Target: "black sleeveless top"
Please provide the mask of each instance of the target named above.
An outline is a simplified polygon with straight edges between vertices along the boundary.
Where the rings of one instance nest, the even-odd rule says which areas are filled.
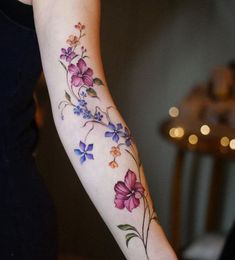
[[[39,51],[37,40],[34,28],[32,7],[19,2],[15,0],[0,0],[0,31],[1,35],[0,46],[1,53],[0,76],[0,158],[7,161],[9,156],[14,157],[21,156],[26,153],[32,153],[37,139],[37,132],[34,120],[35,108],[33,97],[33,88],[41,71],[41,67]]]
[[[35,84],[41,71],[41,65],[38,45],[33,22],[33,18],[32,7],[19,2],[16,0],[0,0],[0,53],[1,58],[0,63],[0,203],[1,207],[0,214],[0,259],[8,260],[12,259],[19,260],[57,260],[57,238],[56,215],[54,206],[43,180],[37,170],[35,159],[32,155],[37,139],[37,130],[34,119],[35,111],[35,105],[33,97],[33,92]]]

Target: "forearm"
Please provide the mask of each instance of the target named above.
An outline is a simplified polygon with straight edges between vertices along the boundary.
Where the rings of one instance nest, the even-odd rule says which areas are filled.
[[[128,128],[117,110],[108,90],[101,61],[99,42],[99,1],[90,0],[82,1],[71,0],[69,5],[64,8],[64,1],[50,1],[46,4],[41,4],[35,0],[34,3],[35,15],[44,71],[49,91],[55,123],[60,137],[69,158],[82,183],[91,199],[121,248],[127,259],[174,259],[175,257],[158,222],[156,214],[153,207],[136,146]],[[42,19],[44,8],[51,8],[50,14]],[[57,15],[64,18],[56,19]],[[83,24],[78,24],[79,20]]]

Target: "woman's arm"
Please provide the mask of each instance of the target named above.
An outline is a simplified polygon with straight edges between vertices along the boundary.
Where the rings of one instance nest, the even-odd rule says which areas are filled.
[[[145,179],[143,170],[134,141],[126,124],[120,115],[110,95],[105,78],[100,53],[99,36],[100,4],[99,0],[33,0],[34,15],[44,71],[49,92],[55,124],[62,143],[72,164],[88,194],[121,248],[127,259],[177,259],[167,241],[156,216]]]

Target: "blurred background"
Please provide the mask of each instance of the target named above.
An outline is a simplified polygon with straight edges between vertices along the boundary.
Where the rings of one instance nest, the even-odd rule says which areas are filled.
[[[172,187],[179,148],[177,142],[170,143],[165,130],[160,131],[163,123],[169,117],[168,112],[171,107],[178,106],[185,97],[190,93],[195,85],[209,80],[215,67],[222,66],[235,58],[235,23],[234,19],[235,7],[235,1],[209,0],[132,0],[102,0],[102,9],[101,40],[103,61],[110,90],[116,103],[135,137],[142,158],[150,188],[161,223],[169,239],[180,252],[205,236],[208,211],[208,198],[210,194],[210,184],[212,180],[214,153],[197,153],[189,147],[185,147],[184,159],[181,163],[181,180],[178,204],[171,206]],[[54,200],[58,214],[58,231],[60,252],[68,257],[62,259],[125,259],[105,225],[87,196],[62,147],[53,123],[50,104],[43,76],[39,81],[36,94],[39,108],[37,116],[40,127],[41,136],[37,152],[37,164],[42,175]],[[235,166],[232,158],[226,161],[224,168],[222,163],[223,180],[216,182],[221,187],[219,203],[221,207],[216,224],[211,231],[217,235],[212,240],[218,249],[222,247],[225,236],[232,225],[235,214],[235,177],[234,170]],[[172,227],[172,215],[174,211],[179,211],[177,230],[175,235]],[[188,259],[216,259],[216,256],[205,257],[191,258],[189,251]],[[198,248],[202,255],[203,249]]]

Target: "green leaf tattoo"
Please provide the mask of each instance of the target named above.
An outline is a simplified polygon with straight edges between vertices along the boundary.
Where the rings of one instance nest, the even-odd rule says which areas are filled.
[[[95,98],[99,97],[97,95],[97,92],[92,88],[88,88],[87,90],[86,88],[86,93],[91,97]]]
[[[100,85],[104,85],[101,79],[98,78],[94,78],[93,80],[95,84],[99,86]]]
[[[122,230],[125,231],[131,230],[137,232],[138,233],[137,229],[135,227],[128,224],[120,224],[122,225],[118,225],[117,227]]]
[[[137,237],[138,237],[138,235],[134,233],[130,233],[126,234],[126,246],[128,247],[129,242],[132,238]]]

